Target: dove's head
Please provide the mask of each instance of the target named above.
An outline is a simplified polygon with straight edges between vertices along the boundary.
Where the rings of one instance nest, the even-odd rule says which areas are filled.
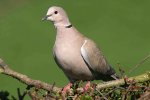
[[[53,22],[56,27],[59,26],[65,26],[70,25],[70,23],[67,15],[63,8],[55,6],[53,6],[49,8],[45,17],[42,18],[42,20],[49,20]]]

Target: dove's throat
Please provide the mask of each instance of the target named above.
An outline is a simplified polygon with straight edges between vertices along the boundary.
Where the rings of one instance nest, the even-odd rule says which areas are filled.
[[[57,22],[54,22],[54,25],[56,28],[61,27],[66,27],[71,25],[70,21],[67,19],[66,20],[62,20]]]

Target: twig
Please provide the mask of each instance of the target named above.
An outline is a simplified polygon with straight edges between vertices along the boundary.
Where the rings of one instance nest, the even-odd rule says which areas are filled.
[[[124,79],[120,79],[112,81],[101,83],[99,83],[96,87],[96,89],[100,90],[101,89],[112,87],[119,86],[120,85],[124,85],[125,83]],[[148,72],[146,73],[138,76],[132,77],[131,77],[127,80],[134,80],[135,82],[139,82],[150,81],[150,72]]]
[[[53,91],[58,92],[62,89],[61,88],[55,87],[53,86],[55,85],[51,85],[44,82],[38,80],[34,80],[25,75],[24,75],[13,70],[9,68],[7,64],[1,59],[0,60],[0,73],[10,76],[17,79],[18,80],[25,84],[29,86],[33,86],[39,88],[44,89],[48,91],[51,91],[53,88]]]
[[[121,87],[117,87],[115,88],[104,95],[105,97],[109,95],[111,93],[118,89],[122,90],[126,90],[125,89]]]
[[[108,100],[100,91],[96,89],[97,92],[101,95],[104,100]]]
[[[129,70],[128,74],[131,74],[133,71],[134,70],[144,63],[144,62],[150,58],[150,54],[144,58],[138,63],[134,66],[136,67],[133,67],[133,68]]]
[[[50,89],[49,93],[53,92],[53,88],[55,87],[55,81],[52,85],[51,90]]]
[[[119,69],[120,74],[120,78],[123,78],[124,76],[124,74],[125,72],[120,63],[117,63],[117,65]]]
[[[126,90],[126,91],[123,96],[122,99],[123,100],[127,100],[129,91],[132,85],[131,83]]]
[[[19,100],[24,100],[24,98],[27,93],[26,91],[22,92],[24,93],[22,94],[21,95],[20,88],[17,88],[17,91]]]
[[[144,93],[138,100],[149,100],[150,98],[150,91],[149,93],[148,91]]]
[[[31,92],[28,92],[28,94],[32,100],[39,100],[39,98],[36,92],[35,91],[33,92],[29,91]]]

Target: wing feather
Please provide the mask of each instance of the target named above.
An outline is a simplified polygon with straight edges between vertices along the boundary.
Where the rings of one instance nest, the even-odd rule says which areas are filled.
[[[88,65],[89,69],[90,69],[95,72],[102,74],[107,74],[107,73],[110,69],[110,67],[108,63],[103,55],[100,50],[92,40],[86,39],[83,44],[81,48],[81,55],[87,65]]]

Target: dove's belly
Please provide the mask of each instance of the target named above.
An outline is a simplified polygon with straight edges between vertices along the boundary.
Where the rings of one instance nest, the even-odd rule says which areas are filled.
[[[55,45],[54,48],[54,56],[57,58],[55,59],[60,68],[63,70],[67,77],[71,80],[92,80],[93,78],[93,76],[91,72],[86,64],[83,59],[81,55],[80,50],[81,46],[71,43],[67,43],[65,44],[66,43],[60,45],[59,43],[59,46]]]

